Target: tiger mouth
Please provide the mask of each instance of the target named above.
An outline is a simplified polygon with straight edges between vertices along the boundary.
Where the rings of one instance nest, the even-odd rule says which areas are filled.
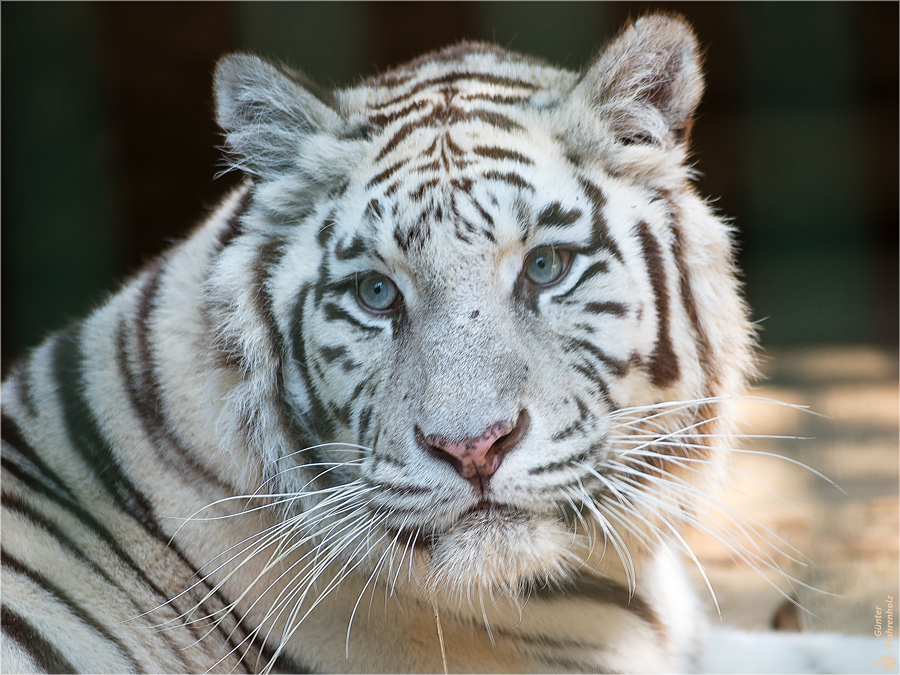
[[[501,527],[504,523],[521,522],[536,518],[537,516],[509,505],[482,499],[476,504],[464,511],[447,527],[430,531],[425,531],[421,528],[415,530],[407,528],[393,530],[399,541],[409,541],[412,548],[423,551],[430,551],[438,541],[454,532],[460,528],[470,527],[477,524],[490,527]]]

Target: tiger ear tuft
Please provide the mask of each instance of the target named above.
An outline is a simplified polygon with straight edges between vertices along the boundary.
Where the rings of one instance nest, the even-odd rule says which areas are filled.
[[[315,93],[315,86],[299,73],[269,63],[257,57],[244,54],[232,54],[221,59],[216,68],[214,89],[215,93],[217,122],[226,134],[227,145],[235,156],[235,166],[256,176],[269,176],[286,173],[296,166],[299,149],[305,139],[312,135],[336,129],[340,122],[339,114],[329,104],[327,96]]]
[[[663,15],[649,15],[624,28],[612,41],[583,75],[578,87],[588,99],[590,108],[607,122],[618,142],[624,145],[643,144],[674,146],[686,144],[689,136],[693,115],[703,93],[703,82],[698,45],[692,29],[680,18]]]

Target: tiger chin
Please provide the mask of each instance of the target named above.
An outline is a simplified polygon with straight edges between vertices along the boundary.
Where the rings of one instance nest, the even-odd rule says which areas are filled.
[[[696,38],[680,18],[656,15],[631,23],[579,74],[483,43],[464,43],[430,54],[344,89],[320,91],[298,73],[241,53],[221,60],[215,76],[216,111],[233,167],[247,177],[190,236],[130,279],[89,316],[52,335],[16,365],[3,385],[2,669],[7,672],[662,672],[743,667],[780,651],[708,634],[704,615],[682,568],[681,529],[702,525],[711,485],[720,480],[734,432],[734,401],[753,374],[753,333],[736,279],[730,229],[695,191],[687,159],[692,119],[703,88]],[[798,667],[821,668],[822,645],[816,644]]]

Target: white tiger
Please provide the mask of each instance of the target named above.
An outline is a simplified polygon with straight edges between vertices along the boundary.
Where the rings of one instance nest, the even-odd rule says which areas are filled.
[[[732,437],[733,402],[753,372],[753,336],[735,278],[729,229],[694,191],[685,162],[691,121],[703,88],[695,37],[679,18],[650,16],[628,25],[583,73],[569,72],[489,45],[463,43],[338,91],[319,92],[297,74],[244,54],[223,59],[216,74],[217,113],[236,167],[249,177],[192,236],[134,277],[89,317],[54,335],[22,361],[3,385],[3,669],[7,672],[345,672],[663,672],[766,664],[741,655],[742,635],[716,632],[708,650],[706,621],[679,563],[680,529],[693,521]],[[794,653],[797,669],[829,667],[817,646]],[[753,658],[775,653],[752,642]]]

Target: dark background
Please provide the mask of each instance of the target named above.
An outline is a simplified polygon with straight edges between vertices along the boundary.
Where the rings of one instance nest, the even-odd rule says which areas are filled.
[[[892,3],[315,3],[2,3],[2,353],[4,365],[47,333],[89,310],[122,278],[188,231],[238,177],[232,174],[219,178],[221,139],[212,121],[211,77],[217,57],[232,50],[248,50],[285,61],[324,84],[344,85],[425,51],[465,38],[490,40],[576,70],[627,20],[653,9],[681,12],[694,26],[706,51],[707,89],[692,139],[700,189],[738,228],[747,295],[766,346],[863,343],[898,348],[898,3]]]

